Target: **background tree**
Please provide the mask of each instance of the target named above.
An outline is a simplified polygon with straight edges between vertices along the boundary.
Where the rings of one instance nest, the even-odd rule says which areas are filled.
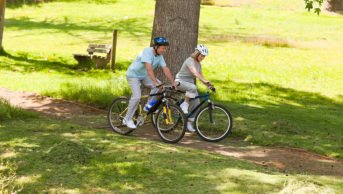
[[[339,11],[343,9],[343,0],[326,0],[323,5],[323,8],[328,11],[332,11],[334,12]]]
[[[201,0],[156,0],[154,22],[153,26],[153,30],[151,40],[155,37],[161,36],[166,37],[170,44],[168,50],[164,56],[167,64],[171,71],[173,76],[178,72],[183,63],[186,58],[190,56],[197,44],[198,36],[199,23],[200,9],[200,4]],[[166,82],[165,76],[163,74],[161,70],[157,70],[155,73],[162,82]]]
[[[318,14],[320,13],[322,4],[324,3],[324,9],[328,11],[338,11],[343,10],[343,0],[304,0],[306,5],[306,8],[308,11],[312,11],[310,10],[314,9],[314,12]]]
[[[3,36],[4,24],[5,14],[5,10],[6,0],[0,0],[0,51],[2,51],[2,42]]]

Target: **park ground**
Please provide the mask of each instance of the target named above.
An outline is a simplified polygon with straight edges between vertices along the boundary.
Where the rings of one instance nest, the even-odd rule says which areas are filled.
[[[231,1],[229,6],[226,1],[218,1],[218,6],[201,6],[199,42],[209,46],[211,55],[203,63],[205,76],[213,82],[218,90],[215,96],[215,101],[227,107],[233,115],[234,127],[229,137],[220,143],[211,144],[202,141],[194,134],[188,134],[179,145],[162,144],[151,128],[147,127],[127,137],[114,134],[107,126],[104,116],[108,106],[115,97],[130,94],[124,77],[126,69],[137,53],[149,44],[154,12],[154,1],[99,1],[91,0],[84,2],[76,1],[57,1],[36,5],[11,6],[7,8],[3,46],[5,50],[0,57],[0,77],[1,97],[9,99],[0,103],[0,156],[0,191],[47,192],[161,192],[165,193],[188,192],[287,193],[341,193],[343,189],[342,173],[343,139],[343,93],[342,42],[343,18],[340,14],[324,13],[319,16],[305,11],[301,0],[284,1],[278,0]],[[79,66],[73,58],[71,53],[84,53],[88,43],[110,44],[113,27],[119,30],[116,72]],[[12,107],[18,105],[27,111]]]

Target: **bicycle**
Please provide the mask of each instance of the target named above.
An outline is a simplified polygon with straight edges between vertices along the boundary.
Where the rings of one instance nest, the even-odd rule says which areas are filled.
[[[217,142],[223,139],[231,132],[232,126],[232,118],[230,113],[224,106],[216,104],[210,99],[210,92],[208,91],[217,92],[214,86],[207,87],[207,93],[197,96],[189,100],[203,99],[199,105],[189,112],[186,116],[187,119],[195,113],[199,109],[200,109],[195,117],[195,129],[197,133],[203,140],[211,142]],[[177,101],[176,105],[180,106],[184,99]],[[200,108],[205,102],[208,102],[207,106]]]
[[[147,120],[150,114],[151,116],[151,120],[156,119],[153,116],[157,110],[156,118],[164,118],[161,120],[157,120],[153,123],[159,135],[164,142],[169,143],[176,143],[182,139],[185,133],[186,129],[186,118],[181,109],[181,108],[174,104],[170,103],[170,100],[167,95],[166,96],[167,91],[172,91],[174,87],[164,87],[164,89],[159,93],[141,96],[141,99],[147,98],[150,96],[160,96],[155,105],[150,108],[149,111],[145,112],[142,111],[142,107],[140,103],[134,115],[133,120],[137,127],[141,127]],[[129,99],[128,97],[119,97],[112,101],[107,115],[109,124],[114,131],[115,132],[122,135],[127,135],[136,129],[129,128],[123,124],[123,120],[126,115],[128,109]],[[166,130],[168,129],[174,129],[172,130]]]

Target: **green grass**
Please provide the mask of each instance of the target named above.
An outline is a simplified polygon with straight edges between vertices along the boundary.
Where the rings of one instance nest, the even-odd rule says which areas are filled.
[[[216,102],[223,104],[231,111],[234,119],[233,136],[239,137],[251,142],[264,145],[280,145],[304,148],[314,152],[343,159],[343,151],[341,143],[343,139],[343,82],[342,53],[343,38],[340,33],[343,29],[342,16],[332,16],[324,14],[317,16],[302,9],[302,0],[283,1],[257,0],[253,4],[240,7],[225,7],[201,6],[199,42],[206,44],[210,50],[210,55],[203,63],[205,77],[216,85],[218,92],[215,96]],[[32,91],[49,96],[73,100],[104,108],[117,96],[128,95],[130,91],[124,75],[129,64],[142,49],[149,45],[154,13],[154,0],[130,1],[119,0],[102,4],[98,1],[80,2],[75,1],[47,3],[36,6],[11,7],[6,10],[5,32],[3,45],[6,51],[0,58],[0,86],[15,90]],[[85,53],[88,43],[101,43],[110,44],[113,27],[119,30],[117,54],[117,72],[113,73],[107,70],[90,70],[85,73],[72,57],[72,53]],[[201,85],[200,90],[205,91]]]
[[[23,118],[34,118],[38,116],[36,114],[23,111],[21,108],[11,106],[7,100],[0,98],[0,121],[11,120]]]
[[[106,193],[178,193],[182,192],[199,193],[271,193],[282,192],[286,193],[299,192],[322,193],[339,193],[343,191],[343,183],[340,177],[314,175],[306,174],[294,174],[287,172],[278,172],[273,169],[203,151],[169,145],[163,143],[137,139],[133,137],[121,136],[108,131],[83,127],[74,124],[43,118],[38,119],[9,121],[0,124],[0,188],[2,193],[20,191],[24,193],[35,193],[39,192],[60,193],[72,192],[77,193],[93,193],[97,192]]]

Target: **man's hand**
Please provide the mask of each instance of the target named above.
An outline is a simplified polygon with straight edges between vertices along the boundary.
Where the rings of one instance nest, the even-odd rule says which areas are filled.
[[[164,73],[168,79],[171,84],[171,85],[175,87],[176,90],[177,88],[176,84],[175,84],[172,76],[170,71],[168,67],[164,66],[163,68],[162,66]]]
[[[177,86],[174,81],[173,83],[172,81],[171,85],[176,89],[174,90],[177,90]]]
[[[208,86],[212,86],[212,83],[209,81],[206,80],[202,83],[204,83],[204,85]]]
[[[163,84],[162,84],[156,83],[158,84],[155,84],[158,89],[159,87],[159,90],[163,90],[164,86],[163,88]]]

